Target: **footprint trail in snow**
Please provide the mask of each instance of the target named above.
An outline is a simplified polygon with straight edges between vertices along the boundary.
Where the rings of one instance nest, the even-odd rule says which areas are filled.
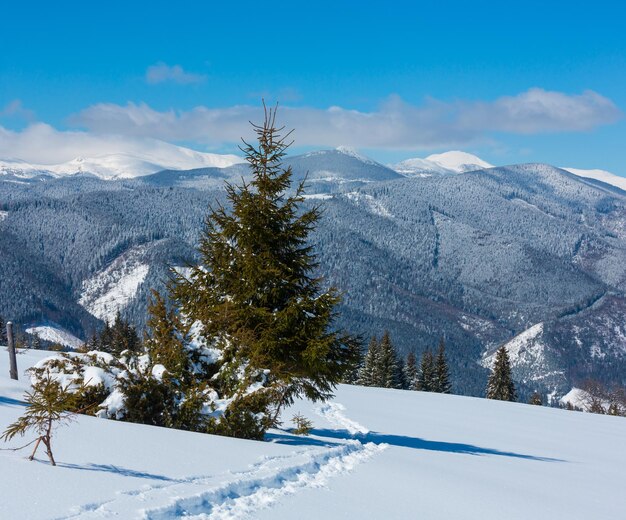
[[[330,423],[345,429],[352,435],[362,434],[366,434],[371,431],[357,422],[346,417],[344,413],[345,407],[339,403],[330,402],[324,404],[316,409],[316,412]]]
[[[267,508],[284,498],[304,490],[325,487],[333,477],[347,473],[376,454],[386,449],[387,445],[368,442],[364,444],[356,439],[346,439],[343,444],[322,448],[305,448],[287,455],[264,458],[245,471],[182,479],[170,484],[159,483],[133,492],[119,493],[115,499],[97,504],[87,504],[64,518],[141,518],[145,520],[157,520],[177,518],[212,520],[251,518],[255,511]],[[367,428],[345,416],[345,407],[338,403],[327,403],[317,409],[317,413],[332,424],[348,431],[351,436],[370,432]]]

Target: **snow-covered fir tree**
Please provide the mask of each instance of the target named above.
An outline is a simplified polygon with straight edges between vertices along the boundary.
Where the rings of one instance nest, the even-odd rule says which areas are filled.
[[[302,212],[299,207],[304,200],[304,183],[298,185],[293,195],[287,193],[291,186],[291,169],[281,164],[289,144],[289,135],[275,125],[276,110],[266,110],[264,124],[254,127],[258,140],[258,145],[246,144],[242,147],[253,176],[252,183],[238,186],[226,185],[230,210],[220,205],[209,213],[199,249],[201,260],[188,277],[178,274],[171,296],[183,317],[198,326],[198,334],[220,354],[220,369],[212,379],[224,395],[232,397],[231,409],[224,417],[243,424],[260,420],[265,428],[276,423],[280,409],[300,396],[316,401],[330,398],[335,386],[358,359],[358,343],[350,335],[330,329],[341,297],[334,288],[322,290],[322,281],[312,274],[317,265],[316,258],[308,239],[321,215],[318,207]]]
[[[35,350],[41,350],[42,348],[41,338],[39,336],[35,334],[33,338],[32,339],[31,348]]]
[[[511,368],[507,350],[504,345],[497,350],[492,372],[489,378],[487,387],[486,398],[507,401],[517,401],[517,396],[515,386],[512,377]]]
[[[118,311],[112,324],[106,322],[105,326],[97,337],[97,350],[113,354],[118,355],[125,351],[138,352],[141,350],[141,342],[138,334],[135,328],[131,325],[129,321],[125,320]]]
[[[445,354],[445,342],[442,337],[439,344],[438,353],[435,361],[434,374],[433,387],[432,391],[440,393],[444,393],[448,394],[451,393],[452,386],[450,380],[449,370]]]
[[[405,388],[404,366],[398,355],[387,330],[379,342],[375,336],[371,338],[370,342],[359,373],[358,384],[365,386],[369,386],[387,388]]]
[[[359,371],[358,384],[364,386],[380,386],[381,378],[379,367],[379,358],[380,346],[379,342],[374,335],[370,340],[367,351],[365,355]]]
[[[385,331],[379,345],[378,367],[381,377],[379,386],[386,388],[392,388],[401,389],[404,385],[403,368],[397,354],[394,346],[391,341],[389,332]]]
[[[406,362],[404,366],[404,377],[406,384],[406,388],[410,390],[418,390],[418,372],[416,356],[412,351],[407,356]]]
[[[435,379],[435,366],[433,356],[431,351],[428,348],[422,355],[418,377],[418,390],[430,392],[434,391]]]

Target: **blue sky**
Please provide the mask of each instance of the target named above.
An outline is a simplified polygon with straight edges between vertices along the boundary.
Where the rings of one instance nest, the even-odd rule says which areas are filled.
[[[207,151],[232,152],[238,136],[247,133],[247,119],[258,119],[261,97],[283,104],[282,122],[296,128],[297,150],[349,145],[385,163],[451,149],[468,150],[495,164],[532,161],[584,168],[602,168],[626,176],[626,32],[623,28],[626,10],[619,2],[568,2],[312,2],[157,2],[5,2],[0,9],[3,22],[0,56],[0,155],[36,162],[54,162],[74,154],[91,154],[100,147],[108,153],[121,140],[148,143],[155,138]]]

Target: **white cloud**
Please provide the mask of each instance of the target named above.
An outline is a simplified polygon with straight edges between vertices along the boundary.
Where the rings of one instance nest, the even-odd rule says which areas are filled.
[[[576,95],[547,91],[535,88],[514,96],[505,96],[492,101],[461,101],[445,102],[430,98],[421,105],[411,105],[392,95],[375,111],[365,112],[334,106],[324,109],[305,107],[283,107],[279,118],[287,125],[296,129],[295,138],[298,145],[331,146],[342,144],[358,148],[383,149],[421,149],[462,146],[485,140],[493,132],[524,134],[583,131],[616,121],[623,115],[612,101],[592,91]],[[157,138],[172,141],[191,141],[215,144],[238,141],[240,137],[250,135],[249,120],[258,121],[261,116],[261,108],[246,105],[221,108],[196,107],[188,111],[158,111],[143,103],[122,105],[103,103],[89,107],[73,117],[73,122],[93,132]]]
[[[515,133],[530,134],[546,132],[573,131],[585,131],[600,125],[615,122],[622,114],[612,101],[595,92],[588,90],[578,95],[571,95],[534,88],[515,96],[504,96],[491,103],[482,102],[461,104],[459,121],[461,125],[469,127],[480,125],[489,130]]]
[[[109,134],[105,135],[80,131],[61,131],[43,123],[35,123],[20,131],[12,131],[0,126],[0,159],[20,160],[36,164],[57,164],[69,161],[77,157],[99,157],[111,154],[125,154],[165,164],[174,160],[181,162],[188,160],[193,162],[197,159],[193,151],[151,138],[122,136]]]
[[[170,66],[162,62],[157,63],[157,64],[149,66],[146,71],[146,81],[150,84],[156,84],[166,82],[172,82],[180,84],[187,84],[200,83],[205,81],[207,77],[205,74],[202,74],[187,72],[179,65]]]
[[[585,131],[618,120],[622,114],[612,101],[592,91],[576,95],[532,89],[517,95],[502,97],[492,101],[462,101],[446,102],[429,99],[419,106],[408,104],[396,96],[389,97],[376,111],[364,112],[335,106],[324,109],[305,107],[282,107],[279,116],[280,123],[296,129],[294,137],[298,146],[331,146],[344,145],[356,148],[387,150],[426,150],[435,148],[462,147],[490,140],[493,133],[537,134],[547,132]],[[66,162],[78,156],[91,157],[120,153],[154,157],[161,153],[174,154],[172,142],[195,144],[197,148],[218,147],[224,144],[240,143],[240,138],[255,139],[248,121],[261,121],[262,107],[245,105],[220,108],[197,107],[187,111],[158,111],[143,103],[122,105],[103,103],[89,107],[72,117],[69,121],[85,130],[60,131],[45,123],[33,123],[19,132],[0,127],[0,158],[47,164]],[[18,100],[1,109],[3,114],[14,116],[25,110]]]

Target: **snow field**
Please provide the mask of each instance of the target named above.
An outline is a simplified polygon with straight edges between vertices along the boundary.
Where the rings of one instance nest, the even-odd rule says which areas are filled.
[[[302,490],[324,488],[334,477],[350,472],[386,447],[347,438],[340,442],[309,442],[287,432],[277,431],[273,442],[255,442],[105,420],[78,415],[74,424],[59,429],[52,442],[58,463],[56,468],[50,466],[41,452],[34,462],[27,461],[28,449],[21,452],[0,451],[0,486],[17,498],[13,501],[0,503],[0,518],[58,519],[115,517],[120,518],[254,518],[254,513]],[[21,380],[14,382],[6,377],[8,358],[5,347],[0,358],[0,428],[4,428],[22,412],[22,394],[29,386],[23,371],[53,353],[41,351],[28,351],[17,356]],[[20,446],[31,440],[18,438],[8,446]],[[44,489],[34,490],[31,484],[34,480],[44,483]]]
[[[362,444],[358,441],[351,441],[341,446],[316,450],[315,452],[295,453],[292,457],[286,458],[270,459],[248,472],[242,474],[232,481],[227,481],[190,496],[177,495],[171,499],[171,503],[162,507],[143,510],[144,518],[151,520],[161,520],[180,517],[201,519],[222,520],[252,517],[255,512],[267,508],[288,496],[308,488],[319,488],[327,486],[332,477],[349,472],[362,462],[366,461],[378,452],[384,450],[386,446],[372,443]],[[201,481],[197,483],[206,488],[208,483]]]
[[[397,519],[561,520],[623,520],[626,503],[623,487],[626,477],[626,419],[458,396],[340,385],[335,399],[325,404],[298,401],[282,415],[286,427],[296,411],[314,422],[310,437],[296,436],[287,429],[269,431],[266,442],[247,441],[80,416],[72,425],[58,430],[52,443],[59,466],[51,467],[41,452],[34,463],[26,460],[28,452],[0,451],[0,488],[8,499],[0,501],[0,518],[42,519],[123,518],[163,519],[178,518],[213,519]],[[2,430],[24,410],[19,400],[27,381],[9,381],[6,349],[0,349],[0,426]],[[48,354],[40,351],[21,353],[18,358],[19,373]],[[23,445],[31,439],[16,439],[11,446]]]

